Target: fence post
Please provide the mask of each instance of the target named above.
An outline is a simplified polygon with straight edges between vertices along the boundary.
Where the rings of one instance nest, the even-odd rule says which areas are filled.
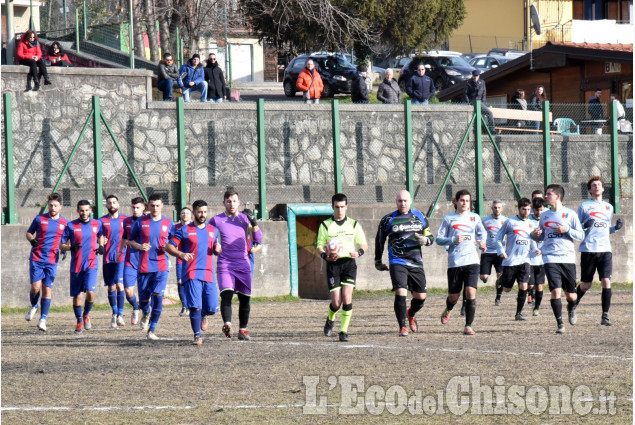
[[[411,100],[407,99],[404,104],[404,117],[405,139],[405,148],[406,168],[405,172],[406,176],[406,188],[413,197],[414,195],[413,170],[412,133],[412,123]]]
[[[186,195],[186,173],[185,150],[185,140],[184,117],[184,102],[182,97],[178,97],[176,102],[177,106],[177,138],[178,160],[178,184],[179,188],[178,203],[178,212],[175,210],[175,221],[182,208],[186,206],[187,202]]]
[[[265,135],[264,99],[259,98],[257,104],[257,126],[258,148],[258,168],[259,190],[259,211],[260,209],[259,218],[265,220],[269,218],[266,200],[266,178]]]
[[[5,135],[6,158],[5,156],[6,166],[7,208],[4,218],[4,224],[18,224],[18,219],[16,210],[15,199],[14,172],[13,140],[12,121],[12,112],[11,93],[5,93],[3,97],[4,105]]]
[[[616,101],[611,101],[610,105],[611,133],[610,137],[611,143],[611,173],[612,177],[611,196],[615,214],[620,214],[620,203],[619,199],[620,193],[619,166],[618,134],[617,121],[617,114]]]
[[[476,192],[475,201],[476,213],[482,217],[484,213],[483,178],[482,161],[482,123],[483,121],[481,111],[481,101],[477,100],[474,107],[474,112],[476,117],[474,129],[475,133],[475,172]]]
[[[134,69],[134,32],[133,28],[134,24],[133,19],[134,21],[134,7],[133,0],[129,0],[129,26],[128,30],[129,44],[129,65],[130,69]]]
[[[86,5],[86,0],[84,0],[83,3],[83,39],[86,40],[87,40],[87,31],[88,21]]]
[[[338,99],[332,99],[332,124],[333,146],[333,156],[334,178],[334,187],[335,193],[341,193],[342,189],[341,163],[340,142],[340,126],[339,103]]]
[[[175,51],[176,57],[177,67],[180,68],[182,64],[181,57],[181,52],[179,34],[179,29],[180,28],[176,27],[175,32],[175,45],[176,53]]]
[[[76,31],[76,38],[75,36],[76,42],[76,53],[79,53],[80,51],[80,44],[79,25],[79,9],[76,9],[75,19]]]
[[[93,96],[93,109],[94,113],[93,117],[94,163],[95,207],[93,214],[95,218],[99,218],[102,214],[103,210],[103,193],[102,170],[102,156],[101,133],[101,117],[99,96]]]
[[[550,115],[550,108],[549,101],[544,101],[542,113],[543,113],[543,122],[544,126],[543,135],[543,172],[544,190],[546,190],[546,187],[551,184],[551,172],[550,141],[551,143],[550,134],[550,126],[551,124],[549,119]]]

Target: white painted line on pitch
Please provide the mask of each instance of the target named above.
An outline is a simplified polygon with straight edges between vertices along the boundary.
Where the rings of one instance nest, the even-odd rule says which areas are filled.
[[[369,344],[347,344],[325,343],[301,342],[262,341],[253,341],[252,339],[251,344],[284,345],[291,345],[295,346],[306,345],[313,347],[318,346],[323,346],[329,349],[337,348],[344,349],[356,349],[360,348],[383,349],[388,349],[401,350],[409,348],[415,348],[419,350],[445,352],[469,353],[501,355],[520,356],[524,356],[528,355],[535,356],[550,356],[557,355],[570,356],[584,358],[589,358],[608,359],[624,361],[632,361],[633,357],[627,357],[608,355],[557,353],[535,352],[518,352],[499,350],[453,349],[455,348],[436,348],[413,346],[397,346]]]

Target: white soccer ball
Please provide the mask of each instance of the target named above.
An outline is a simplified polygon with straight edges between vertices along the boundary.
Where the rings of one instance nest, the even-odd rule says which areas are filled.
[[[331,239],[326,242],[326,243],[324,247],[324,251],[326,252],[327,256],[332,256],[336,254],[339,258],[343,253],[344,248],[341,242],[337,239]]]

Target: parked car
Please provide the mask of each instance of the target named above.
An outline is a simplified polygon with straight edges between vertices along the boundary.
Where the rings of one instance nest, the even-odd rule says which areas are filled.
[[[462,58],[469,62],[472,59],[478,56],[485,55],[482,53],[464,53],[460,55]]]
[[[510,57],[500,56],[493,56],[482,55],[475,57],[469,61],[469,64],[483,72],[487,71],[491,69],[499,66],[514,59],[515,58]]]
[[[354,65],[342,58],[334,55],[317,54],[315,55],[302,55],[293,59],[285,70],[283,80],[283,85],[285,96],[292,97],[297,93],[296,84],[298,76],[305,66],[308,59],[312,59],[324,83],[324,87],[321,98],[333,97],[337,93],[350,93],[351,82],[357,71]]]
[[[510,57],[513,59],[524,55],[528,52],[513,49],[495,48],[490,50],[487,54],[489,56],[501,56]]]
[[[398,82],[401,89],[405,91],[406,84],[408,80],[416,71],[419,64],[423,63],[426,69],[426,74],[433,79],[435,86],[438,90],[442,90],[450,86],[461,82],[470,78],[472,70],[476,69],[459,56],[419,56],[411,58],[401,70]]]

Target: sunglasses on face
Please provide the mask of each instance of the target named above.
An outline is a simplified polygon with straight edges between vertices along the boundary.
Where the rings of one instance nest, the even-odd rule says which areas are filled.
[[[171,59],[166,59],[167,62],[174,62],[174,60],[170,58]]]

